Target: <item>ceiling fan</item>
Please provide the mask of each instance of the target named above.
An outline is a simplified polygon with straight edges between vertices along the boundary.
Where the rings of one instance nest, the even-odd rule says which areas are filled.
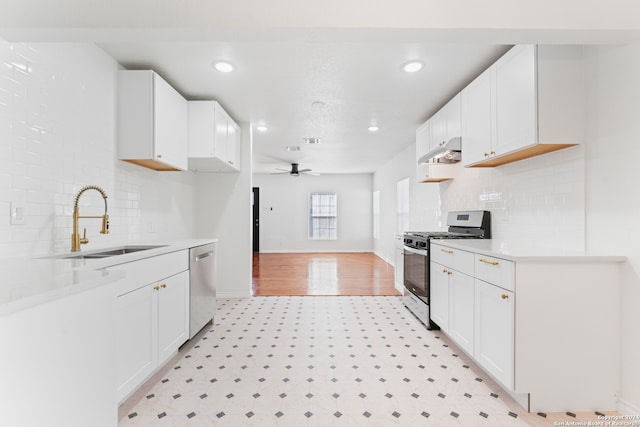
[[[275,172],[271,174],[288,174],[292,176],[297,177],[303,174],[304,174],[317,176],[321,174],[315,173],[313,173],[311,169],[299,169],[299,164],[297,163],[291,163],[291,168],[290,170],[278,168],[275,169],[282,172]]]

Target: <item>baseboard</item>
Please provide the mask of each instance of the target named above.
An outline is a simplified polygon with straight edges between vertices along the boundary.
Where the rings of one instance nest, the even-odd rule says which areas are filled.
[[[627,401],[623,399],[618,399],[617,404],[617,409],[620,414],[625,415],[633,415],[637,416],[640,412],[640,406],[632,404],[632,403]]]
[[[387,263],[394,267],[395,267],[395,260],[392,260],[384,256],[378,252],[373,251],[375,252],[372,253]]]
[[[401,294],[403,295],[404,293],[404,287],[400,286],[400,287],[396,284],[394,284],[394,288]]]
[[[235,291],[237,292],[225,292],[217,291],[216,296],[216,298],[221,299],[232,299],[245,298],[249,298],[252,296],[250,291],[241,292]]]

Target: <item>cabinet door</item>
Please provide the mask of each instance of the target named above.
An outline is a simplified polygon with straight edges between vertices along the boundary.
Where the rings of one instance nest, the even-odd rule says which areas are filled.
[[[240,167],[241,143],[241,137],[240,128],[229,116],[227,127],[227,154],[228,156],[227,161],[232,168],[239,169]]]
[[[188,132],[188,157],[193,158],[212,158],[215,154],[215,103],[212,101],[188,101],[188,119],[189,123]]]
[[[449,335],[459,346],[469,354],[473,356],[474,328],[474,278],[454,270],[450,276],[449,287],[449,296],[450,300],[449,311]]]
[[[514,293],[477,279],[475,279],[475,316],[474,359],[509,390],[514,390]]]
[[[157,365],[157,293],[154,289],[154,284],[144,287],[117,297],[116,320],[116,362],[117,394],[119,403],[144,380],[153,372]]]
[[[449,279],[450,271],[442,265],[431,261],[430,266],[430,317],[443,331],[448,332],[449,330]]]
[[[537,99],[535,45],[517,45],[495,63],[495,96],[496,132],[493,149],[498,156],[515,150],[537,144]]]
[[[425,154],[429,151],[429,141],[430,123],[431,122],[427,121],[420,126],[416,131],[416,159],[418,160]]]
[[[491,99],[492,93],[491,74],[490,69],[479,76],[462,91],[461,96],[462,124],[461,128],[462,142],[462,162],[464,166],[472,165],[482,161],[489,157],[492,151],[492,124],[493,120]]]
[[[404,258],[403,237],[396,237],[395,250],[395,260],[394,275],[395,287],[398,289],[404,289]]]
[[[188,144],[188,105],[186,100],[165,81],[155,74],[154,76],[154,155],[157,160],[184,170],[187,170]]]
[[[430,124],[430,128],[429,151],[433,150],[446,143],[447,139],[447,122],[446,111],[443,106],[443,108],[433,115],[429,120]]]
[[[419,161],[422,156],[429,152],[430,136],[430,121],[427,121],[420,126],[416,131],[416,161]],[[417,181],[422,183],[422,180],[428,176],[428,165],[418,163],[416,171],[417,171]]]
[[[188,339],[189,319],[189,275],[188,270],[160,281],[155,287],[159,288],[156,292],[158,296],[158,362],[162,364]]]
[[[461,113],[460,94],[458,94],[448,102],[444,108],[445,112],[446,128],[445,140],[448,141],[453,138],[461,136]]]
[[[226,113],[218,103],[215,103],[214,123],[215,129],[215,134],[214,139],[215,143],[214,156],[224,162],[226,162],[228,158],[227,147],[227,135],[228,117]]]

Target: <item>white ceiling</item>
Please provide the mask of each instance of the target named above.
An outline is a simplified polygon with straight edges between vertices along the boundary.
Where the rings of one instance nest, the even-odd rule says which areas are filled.
[[[188,99],[217,99],[235,120],[267,125],[267,132],[254,131],[253,164],[255,172],[271,172],[292,162],[321,173],[370,173],[415,140],[415,128],[434,110],[489,64],[504,49],[483,45],[434,45],[414,43],[362,42],[315,42],[160,43],[142,44],[105,43],[100,45],[126,68],[154,68]],[[420,72],[409,74],[401,71],[401,65],[410,59],[420,59],[427,64]],[[211,65],[214,59],[230,60],[238,69],[228,74],[216,72]],[[321,145],[308,145],[303,143],[304,137],[321,137]],[[300,152],[287,152],[285,146],[301,146]],[[376,123],[381,129],[372,134],[366,128]]]
[[[253,125],[253,171],[268,173],[294,162],[320,173],[370,173],[414,141],[416,128],[507,49],[509,44],[520,42],[617,42],[638,39],[640,27],[636,0],[614,0],[603,6],[572,0],[539,1],[511,10],[505,0],[485,1],[480,9],[474,1],[397,0],[392,8],[362,0],[317,2],[277,0],[268,3],[261,0],[188,1],[166,0],[159,4],[151,0],[99,2],[90,0],[46,1],[1,0],[3,15],[0,20],[0,36],[12,41],[94,41],[125,68],[153,68],[188,99],[217,99],[235,120]],[[215,59],[226,59],[236,66],[234,73],[222,74],[210,67]],[[420,72],[408,74],[400,70],[402,63],[417,58],[426,64]],[[321,137],[320,145],[304,145],[304,137]],[[301,145],[301,152],[287,152],[285,146]],[[267,133],[254,130],[258,123],[269,127]],[[372,123],[381,127],[376,134],[366,130]],[[574,13],[577,7],[583,8],[581,15]]]

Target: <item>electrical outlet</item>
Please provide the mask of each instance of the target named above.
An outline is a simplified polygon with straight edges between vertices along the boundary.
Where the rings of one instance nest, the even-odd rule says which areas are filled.
[[[12,202],[11,205],[11,210],[10,221],[12,225],[23,225],[25,220],[24,216],[25,214],[25,208],[24,204],[20,203],[16,203]]]

